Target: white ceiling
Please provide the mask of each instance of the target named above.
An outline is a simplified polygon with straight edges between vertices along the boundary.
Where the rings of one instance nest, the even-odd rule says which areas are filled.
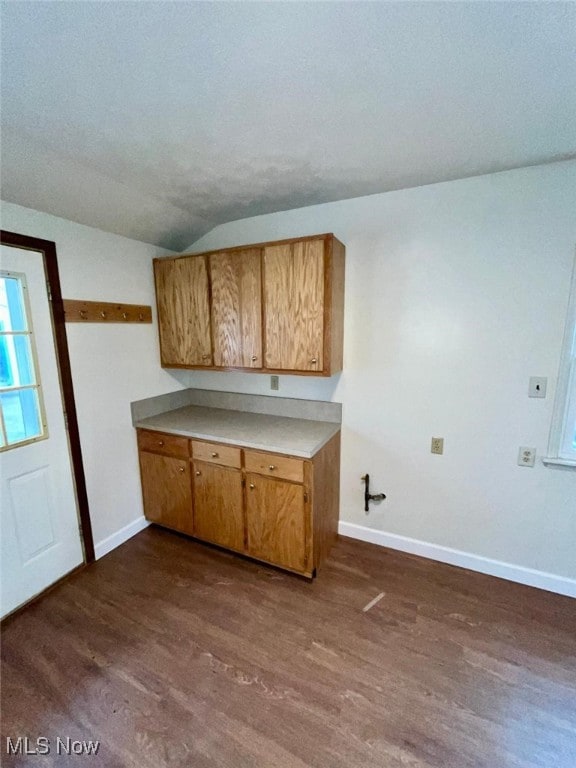
[[[3,199],[179,251],[216,224],[253,215],[566,158],[576,155],[576,3],[500,2],[268,2],[10,2],[2,3]]]

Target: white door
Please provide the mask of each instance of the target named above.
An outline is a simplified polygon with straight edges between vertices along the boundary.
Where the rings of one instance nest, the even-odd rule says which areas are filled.
[[[83,551],[69,448],[42,253],[5,245],[0,245],[0,487],[1,501],[0,524],[0,573],[1,577],[0,614],[4,616],[36,595],[83,562]]]

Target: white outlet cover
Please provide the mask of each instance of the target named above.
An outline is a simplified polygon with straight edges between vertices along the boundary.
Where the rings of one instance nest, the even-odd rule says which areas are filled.
[[[534,467],[535,463],[536,453],[536,448],[532,447],[520,447],[518,455],[518,466]]]
[[[536,398],[546,398],[547,381],[547,377],[530,377],[529,382],[529,397]]]

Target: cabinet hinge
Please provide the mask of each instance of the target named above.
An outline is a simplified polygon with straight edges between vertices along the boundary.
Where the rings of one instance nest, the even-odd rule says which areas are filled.
[[[46,283],[47,295],[49,301],[52,302],[52,296],[51,287],[49,283]]]

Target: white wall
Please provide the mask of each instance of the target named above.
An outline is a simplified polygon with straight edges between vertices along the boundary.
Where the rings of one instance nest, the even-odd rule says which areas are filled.
[[[281,376],[279,395],[337,400],[343,402],[342,487],[341,519],[383,531],[566,577],[576,577],[576,471],[544,467],[539,460],[533,469],[516,466],[518,446],[535,446],[542,457],[547,443],[576,238],[576,162],[564,162],[389,193],[247,219],[220,226],[194,244],[194,251],[331,231],[347,245],[344,372],[330,380]],[[179,375],[181,381],[208,388],[270,394],[268,376],[247,374],[193,372]],[[386,492],[388,500],[364,514],[361,477],[369,471],[374,491]],[[527,398],[528,378],[533,375],[549,377],[548,398],[541,400]],[[430,455],[430,437],[445,437],[445,455]]]
[[[70,324],[66,326],[92,526],[97,553],[102,555],[112,544],[121,541],[114,535],[142,517],[142,508],[135,435],[131,424],[130,401],[175,390],[181,387],[172,376],[160,368],[155,313],[153,324]],[[56,243],[63,298],[149,304],[155,308],[151,259],[166,252],[149,245],[15,205],[2,203],[2,228],[20,234],[50,240]]]

